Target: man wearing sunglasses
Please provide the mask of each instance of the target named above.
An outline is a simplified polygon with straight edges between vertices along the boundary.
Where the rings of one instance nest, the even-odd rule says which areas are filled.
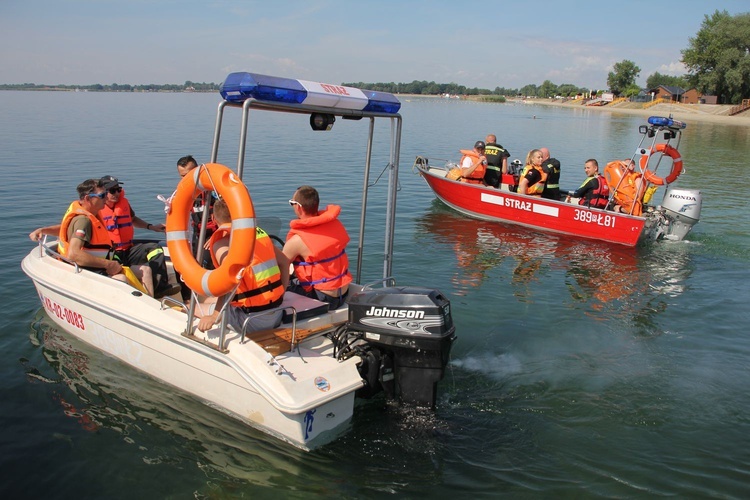
[[[114,259],[124,265],[133,267],[147,264],[153,280],[152,288],[155,299],[174,294],[179,290],[179,285],[170,286],[165,257],[162,247],[155,243],[133,243],[134,228],[140,228],[165,233],[165,224],[151,224],[138,217],[130,205],[123,191],[121,182],[115,177],[108,175],[100,178],[99,185],[106,194],[104,207],[99,212],[114,246]]]
[[[319,195],[316,189],[310,186],[299,187],[289,202],[297,218],[290,221],[290,229],[282,252],[294,265],[297,283],[290,286],[290,290],[328,303],[330,310],[338,309],[346,301],[348,290],[352,277],[348,269],[348,259],[345,249],[349,241],[349,236],[345,228],[338,218],[342,207],[335,205],[329,205],[323,210],[319,212]]]
[[[70,204],[64,216],[61,224],[37,229],[29,235],[32,240],[38,240],[43,235],[58,235],[59,239],[58,251],[63,256],[85,269],[105,275],[111,276],[122,281],[126,281],[121,264],[110,258],[112,246],[109,234],[98,214],[105,204],[106,191],[99,186],[98,179],[89,179],[76,186],[79,198]]]

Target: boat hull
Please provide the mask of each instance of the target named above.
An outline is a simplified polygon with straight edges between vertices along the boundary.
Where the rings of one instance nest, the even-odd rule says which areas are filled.
[[[346,428],[353,412],[355,391],[363,385],[353,360],[338,362],[329,355],[330,348],[323,337],[301,343],[298,351],[272,357],[252,340],[241,343],[238,335],[228,336],[225,352],[207,345],[219,339],[210,333],[202,343],[184,336],[187,316],[183,312],[161,307],[159,302],[147,296],[122,291],[129,285],[89,272],[75,272],[74,268],[34,249],[23,259],[22,268],[33,281],[44,309],[55,324],[81,340],[158,379],[195,396],[206,404],[235,417],[250,425],[303,449],[311,449],[333,439]]]
[[[438,199],[455,210],[468,216],[480,219],[508,223],[545,231],[610,242],[634,247],[639,242],[647,219],[598,209],[589,208],[574,204],[517,194],[505,189],[497,189],[481,185],[465,183],[448,179],[444,169],[418,164],[418,170]]]

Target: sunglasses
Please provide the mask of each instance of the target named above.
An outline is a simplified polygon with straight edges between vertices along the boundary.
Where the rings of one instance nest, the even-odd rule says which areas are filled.
[[[122,192],[122,188],[120,187],[113,187],[108,190],[109,193],[114,195],[119,193]]]
[[[97,198],[104,200],[106,196],[107,192],[105,191],[104,191],[100,193],[90,193],[87,195],[88,197]]]
[[[301,204],[299,202],[290,199],[288,202],[289,202],[290,206],[292,206],[297,205],[301,207]]]

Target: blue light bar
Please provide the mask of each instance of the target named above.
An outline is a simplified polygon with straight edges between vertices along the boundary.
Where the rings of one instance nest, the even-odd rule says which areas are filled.
[[[685,129],[686,127],[686,123],[670,118],[654,116],[648,117],[648,123],[655,126],[659,126],[672,128]]]
[[[397,113],[400,108],[400,101],[391,93],[363,90],[351,87],[300,80],[290,79],[243,72],[229,74],[221,86],[219,91],[224,99],[231,102],[242,102],[247,99],[252,98],[262,101],[297,104],[391,114]]]

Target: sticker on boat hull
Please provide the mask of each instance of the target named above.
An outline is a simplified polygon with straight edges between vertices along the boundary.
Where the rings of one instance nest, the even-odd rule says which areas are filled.
[[[330,389],[330,384],[326,378],[319,376],[320,377],[316,377],[314,381],[316,388],[322,392],[328,392]]]

